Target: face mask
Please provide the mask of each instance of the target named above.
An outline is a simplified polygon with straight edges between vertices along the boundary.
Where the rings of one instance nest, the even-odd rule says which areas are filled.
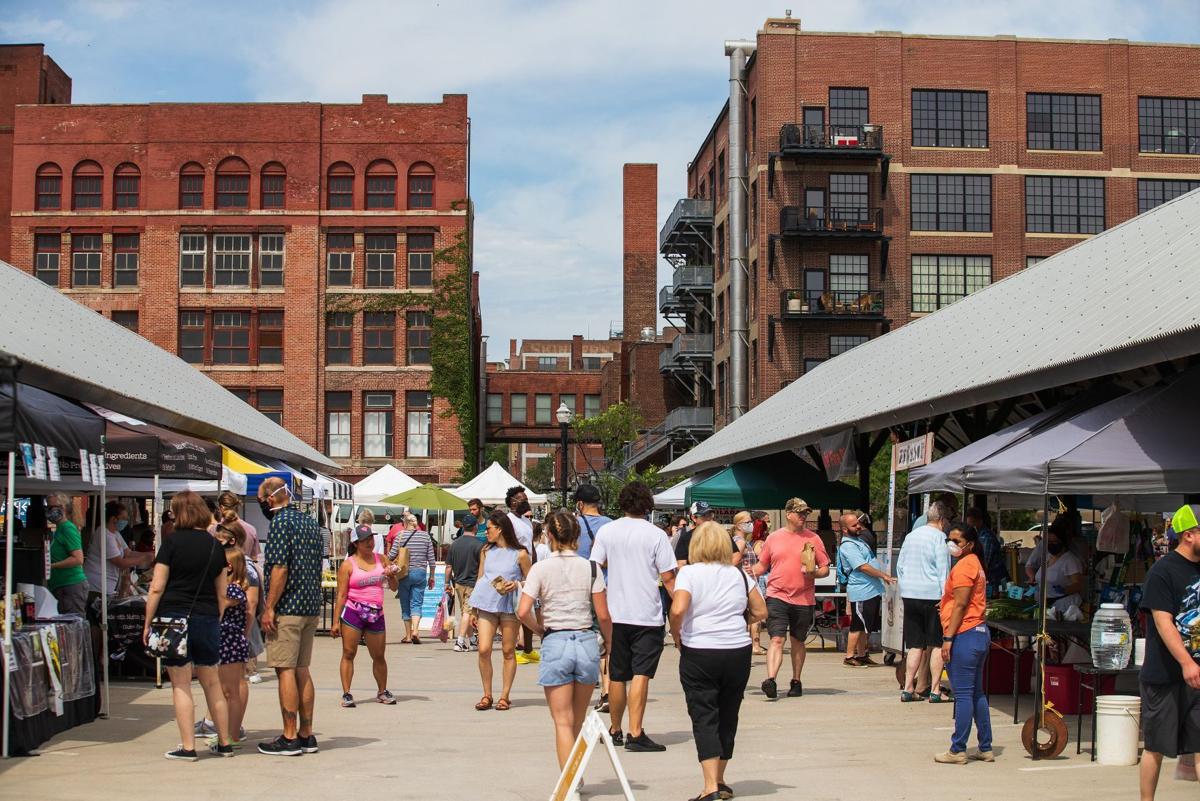
[[[952,558],[957,558],[961,556],[963,552],[961,546],[955,542],[951,541],[947,543],[947,548],[949,553]]]
[[[1063,545],[1060,543],[1050,543],[1046,546],[1048,550],[1051,555],[1058,555],[1062,553],[1064,549]]]
[[[753,529],[753,523],[749,522],[745,522],[739,525],[740,530],[744,533],[751,533]]]
[[[119,519],[116,524],[117,530],[119,532],[123,532],[127,527],[129,522],[128,519]]]
[[[287,492],[287,487],[280,487],[268,495],[266,499],[259,499],[258,503],[263,514],[268,520],[272,519],[276,511],[271,506],[269,499],[275,495],[282,491]]]
[[[55,524],[62,522],[64,519],[64,513],[62,509],[58,507],[49,508],[46,514],[46,518],[48,522]]]

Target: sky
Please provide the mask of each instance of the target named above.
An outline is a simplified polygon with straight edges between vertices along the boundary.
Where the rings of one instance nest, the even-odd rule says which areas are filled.
[[[484,327],[492,360],[506,357],[509,338],[605,338],[621,317],[621,167],[629,161],[659,164],[659,224],[686,190],[686,168],[728,96],[728,63],[722,51],[725,39],[752,38],[765,19],[788,9],[810,30],[1037,36],[1200,43],[1200,0],[1048,0],[907,2],[851,0],[803,5],[793,0],[622,0],[555,2],[394,0],[141,2],[133,0],[0,0],[0,42],[41,42],[72,78],[75,102],[358,101],[363,93],[387,93],[394,102],[440,101],[442,93],[467,93],[472,127],[471,193],[476,206],[475,268],[480,274]],[[659,263],[659,284],[670,280],[666,263]]]

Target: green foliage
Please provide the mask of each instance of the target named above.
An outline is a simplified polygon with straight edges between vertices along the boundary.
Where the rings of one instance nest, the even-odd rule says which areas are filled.
[[[610,406],[598,415],[588,418],[577,416],[572,423],[577,440],[599,442],[603,447],[606,470],[610,470],[621,461],[623,447],[625,443],[635,438],[642,422],[641,414],[628,402],[621,402]]]
[[[555,458],[551,456],[545,456],[537,461],[532,467],[526,470],[524,484],[529,488],[538,493],[545,493],[552,489],[556,488],[555,471]]]
[[[494,462],[498,462],[502,466],[508,469],[509,459],[510,454],[509,445],[505,443],[487,443],[484,448],[482,466],[484,469]]]
[[[881,448],[872,463],[870,471],[870,513],[873,520],[887,521],[887,511],[892,449],[890,443]],[[907,491],[908,471],[902,471],[897,474],[896,485],[896,504],[902,508],[907,509]]]

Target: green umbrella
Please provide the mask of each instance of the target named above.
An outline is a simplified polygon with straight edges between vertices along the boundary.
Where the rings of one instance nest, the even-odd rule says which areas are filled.
[[[416,509],[457,511],[468,509],[467,502],[441,488],[431,484],[425,484],[404,492],[383,498],[379,503],[390,505],[401,505]]]

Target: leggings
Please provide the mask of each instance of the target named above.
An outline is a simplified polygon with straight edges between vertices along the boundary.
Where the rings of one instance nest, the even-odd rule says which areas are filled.
[[[717,758],[728,760],[732,758],[740,708],[751,669],[751,646],[729,649],[699,649],[682,646],[679,669],[688,710],[693,726],[693,733],[699,761]]]

